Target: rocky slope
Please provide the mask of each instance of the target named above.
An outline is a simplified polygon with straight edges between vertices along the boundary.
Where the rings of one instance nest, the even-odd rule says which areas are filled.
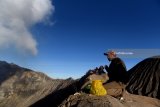
[[[54,92],[54,98],[55,96],[58,98],[58,95],[62,96],[61,93],[56,95],[56,91],[57,92],[60,90],[64,89],[74,82],[74,80],[70,79],[65,80],[57,79],[52,79],[42,73],[33,71],[32,70],[20,67],[14,64],[10,64],[6,62],[2,61],[0,61],[0,107],[27,107],[32,105],[32,106],[37,104],[38,106],[39,102],[37,101],[43,101],[42,99],[48,98],[47,96],[52,95]],[[58,99],[53,99],[49,104],[49,99],[47,101],[48,104],[54,105],[58,105],[61,101],[62,100],[67,97],[68,93],[67,94],[67,95],[62,98]]]
[[[154,57],[148,58],[142,61],[136,65],[136,66],[129,70],[129,81],[126,88],[128,92],[135,94],[146,96],[147,96],[160,99],[160,56],[156,56]]]
[[[107,95],[103,96],[98,96],[90,95],[82,93],[83,94],[72,95],[70,96],[65,100],[63,102],[59,107],[160,107],[160,101],[156,99],[148,97],[140,96],[127,93],[125,93],[124,98],[124,100],[120,100],[111,96]]]

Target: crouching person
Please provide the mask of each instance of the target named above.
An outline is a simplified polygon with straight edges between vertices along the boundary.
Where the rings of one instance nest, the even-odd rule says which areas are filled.
[[[110,51],[105,53],[104,54],[111,63],[110,62],[109,68],[106,64],[105,68],[108,73],[109,78],[109,82],[108,80],[104,85],[105,89],[106,88],[108,95],[110,95],[116,97],[121,97],[119,98],[123,97],[123,96],[125,89],[125,85],[127,81],[126,74],[127,74],[126,69],[126,67],[124,63],[121,59],[117,57],[116,53],[114,51]]]

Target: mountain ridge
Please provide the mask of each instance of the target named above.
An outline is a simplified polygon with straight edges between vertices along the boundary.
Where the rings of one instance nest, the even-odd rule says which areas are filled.
[[[12,63],[8,63],[5,61],[0,61],[0,103],[0,107],[10,107],[12,104],[12,107],[26,107],[30,106],[49,95],[53,93],[57,90],[59,90],[66,87],[70,84],[74,82],[73,81],[71,78],[67,80],[59,79],[53,79],[49,77],[45,74],[40,72],[37,72],[27,68],[24,68]]]

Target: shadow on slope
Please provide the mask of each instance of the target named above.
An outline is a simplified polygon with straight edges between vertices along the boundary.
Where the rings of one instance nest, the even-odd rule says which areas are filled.
[[[62,88],[61,89],[62,84],[61,83],[59,87],[57,87],[57,88],[54,92],[48,95],[42,99],[30,106],[31,107],[56,107],[62,103],[62,100],[63,102],[66,98],[70,97],[68,96],[74,94],[77,90],[77,81],[74,81],[74,82],[67,86],[68,87]],[[69,83],[64,83],[67,84]]]

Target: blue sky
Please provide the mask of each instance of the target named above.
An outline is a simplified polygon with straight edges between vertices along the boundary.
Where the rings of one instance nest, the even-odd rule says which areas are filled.
[[[51,24],[38,23],[31,27],[30,29],[34,39],[37,41],[37,48],[38,52],[35,56],[29,55],[23,55],[14,49],[10,48],[6,49],[1,49],[1,60],[5,60],[9,62],[13,62],[24,67],[28,67],[36,71],[41,71],[54,78],[67,78],[69,77],[78,78],[85,74],[86,70],[93,69],[102,65],[109,64],[106,58],[103,54],[106,50],[111,49],[156,49],[160,48],[159,42],[160,38],[160,1],[156,0],[136,0],[132,1],[126,0],[53,0],[52,4],[54,7],[54,11],[50,16],[50,21],[53,23]],[[128,70],[129,69],[145,58],[122,58],[126,64]]]

